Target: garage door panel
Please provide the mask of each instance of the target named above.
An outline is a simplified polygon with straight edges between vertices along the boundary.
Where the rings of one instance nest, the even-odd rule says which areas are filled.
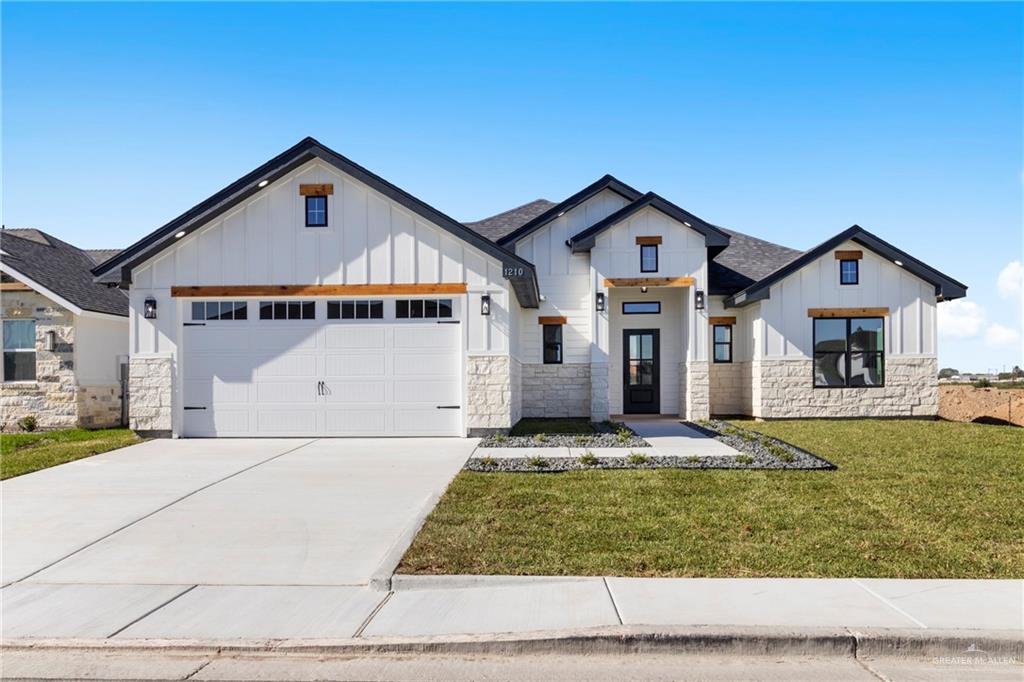
[[[279,381],[259,383],[255,388],[255,398],[257,403],[261,404],[284,403],[315,405],[318,401],[316,379],[306,379],[302,381]]]
[[[404,407],[396,406],[393,411],[394,417],[394,432],[401,435],[449,435],[458,432],[461,418],[460,410],[417,407]]]
[[[330,349],[383,349],[386,344],[386,335],[389,329],[382,327],[354,324],[350,325],[330,325],[325,328],[325,348]]]
[[[387,399],[387,383],[382,380],[375,381],[363,380],[347,380],[333,379],[329,381],[325,381],[326,393],[322,398],[325,403],[384,403]]]
[[[251,329],[247,325],[237,326],[208,326],[188,327],[185,340],[187,348],[191,352],[204,353],[202,352],[222,353],[226,349],[248,350],[252,341]]]
[[[184,380],[183,385],[184,405],[209,406],[214,403],[227,405],[234,404],[246,405],[249,403],[252,384],[237,382],[227,382],[214,378],[210,380]]]
[[[310,327],[288,328],[289,327],[274,328],[264,324],[255,330],[250,330],[254,338],[252,345],[254,350],[261,351],[286,352],[290,350],[315,350],[317,346],[317,329]]]
[[[384,376],[386,371],[386,358],[383,353],[375,354],[329,355],[324,357],[325,375],[329,377],[364,376]]]
[[[255,375],[259,378],[288,378],[295,377],[320,378],[317,369],[317,357],[313,354],[288,354],[276,357],[268,357],[258,360],[258,364]]]
[[[324,412],[324,424],[326,435],[377,435],[387,432],[387,419],[389,410],[380,405],[354,409],[350,408],[342,409],[331,407],[326,408]]]
[[[256,435],[273,435],[286,434],[305,435],[317,433],[317,412],[309,409],[295,409],[283,404],[278,406],[260,406],[256,411]]]
[[[450,380],[426,381],[415,381],[404,380],[395,382],[393,402],[397,404],[428,403],[433,407],[437,405],[451,405],[459,403],[459,389]]]
[[[394,377],[442,376],[448,378],[458,375],[461,364],[458,359],[450,353],[430,353],[420,352],[416,353],[409,352],[405,353],[396,353],[393,358],[394,364]]]
[[[454,344],[455,334],[458,329],[458,325],[422,324],[424,325],[399,325],[394,328],[394,347],[400,349],[406,348],[417,349],[451,349]]]

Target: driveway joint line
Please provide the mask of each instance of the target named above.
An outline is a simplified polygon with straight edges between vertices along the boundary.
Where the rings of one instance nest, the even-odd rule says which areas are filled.
[[[9,583],[5,587],[22,582],[89,548],[134,525],[186,499],[218,484],[312,444],[321,439],[317,438],[248,466],[203,486],[184,495],[96,539],[53,561]]]
[[[607,577],[603,577],[602,580],[612,605],[619,625],[622,625],[623,623],[622,617],[609,584]]]
[[[927,625],[909,613],[875,592],[855,578],[851,578],[852,582],[887,606],[910,620],[923,629],[928,629]]]
[[[352,638],[360,638],[365,630],[373,619],[383,608],[390,599],[394,595],[394,591],[389,591],[384,597],[370,613],[357,629]]]
[[[179,598],[195,589],[199,585],[193,585],[180,592],[126,624],[107,636],[108,639],[114,637],[128,628],[144,619],[150,615],[166,606]]]

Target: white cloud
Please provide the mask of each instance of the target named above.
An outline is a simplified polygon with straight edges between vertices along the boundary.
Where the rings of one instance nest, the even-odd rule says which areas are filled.
[[[997,280],[997,288],[1000,295],[1005,298],[1010,299],[1016,299],[1021,297],[1024,290],[1024,264],[1020,261],[1012,261],[1003,268],[998,275]]]
[[[946,336],[961,338],[968,338],[977,336],[983,330],[985,319],[985,310],[975,302],[964,299],[956,299],[951,301],[943,302],[938,305],[938,325],[939,333]]]
[[[993,323],[987,326],[985,333],[985,341],[987,345],[994,347],[1014,346],[1020,342],[1020,334],[1018,330],[997,323]]]

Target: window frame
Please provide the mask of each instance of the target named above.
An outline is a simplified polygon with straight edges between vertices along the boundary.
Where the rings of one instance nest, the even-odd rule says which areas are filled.
[[[872,389],[885,387],[886,371],[886,316],[874,316],[826,317],[816,317],[811,319],[812,325],[811,368],[812,388],[817,389]],[[850,383],[852,366],[851,361],[850,339],[853,320],[880,320],[882,333],[881,350],[871,351],[856,351],[860,354],[868,354],[877,356],[881,358],[880,379],[878,384],[855,385]],[[817,349],[817,324],[818,320],[843,320],[845,325],[844,374],[844,385],[818,385],[816,379],[816,364],[819,353]],[[828,351],[821,354],[834,353],[834,351]]]
[[[309,195],[305,196],[304,209],[305,207],[305,227],[328,227],[329,223],[329,216],[328,205],[329,203],[328,196],[324,194],[318,194],[316,195]],[[315,199],[323,199],[323,223],[310,223],[310,201]]]
[[[248,321],[248,301],[217,301],[201,300],[191,302],[190,311],[190,321],[199,323],[229,321]],[[219,307],[224,304],[228,304],[232,307],[230,311],[232,317],[223,317],[224,312],[218,310],[218,317],[209,317],[207,310],[207,305],[215,304]],[[200,318],[196,316],[196,306],[202,306],[203,314]]]
[[[384,319],[384,299],[333,299],[326,301],[326,320],[350,322],[355,321],[375,321]],[[337,316],[332,315],[332,310],[335,306],[337,310]],[[365,308],[366,316],[360,316],[360,311]],[[374,315],[375,311],[380,314]],[[348,311],[352,314],[347,315]]]
[[[28,322],[32,324],[32,338],[33,342],[31,348],[15,348],[9,349],[5,347],[0,348],[3,355],[3,364],[0,364],[0,372],[3,384],[33,384],[38,382],[38,358],[37,337],[38,321],[33,318],[3,318],[0,327],[0,335],[2,335],[3,327],[9,322]],[[7,374],[4,368],[7,353],[31,353],[33,357],[32,368],[32,377],[28,379],[8,379]]]
[[[542,359],[542,364],[563,364],[564,360],[564,349],[563,324],[543,324],[542,329],[541,341]],[[548,360],[548,345],[557,346],[557,359]],[[549,327],[557,332],[557,341],[547,341],[547,334]]]
[[[301,300],[261,299],[257,302],[257,320],[264,322],[304,322],[318,319],[316,300]],[[291,305],[297,305],[299,313],[297,317],[291,317]],[[269,303],[271,314],[265,318],[263,314],[264,307]],[[278,316],[276,312],[278,304],[284,306],[284,315]],[[305,316],[305,311],[312,309],[312,316]]]
[[[395,320],[420,320],[424,319],[435,320],[455,320],[455,299],[449,298],[400,298],[395,300]],[[427,315],[432,305],[434,314]],[[418,310],[419,314],[413,314]]]
[[[624,301],[621,305],[622,315],[661,315],[661,301]],[[627,306],[631,306],[633,305],[652,305],[656,306],[656,310],[654,312],[642,311],[631,311],[627,310]]]
[[[841,286],[851,286],[859,284],[859,259],[839,259],[839,282]],[[854,267],[854,281],[844,281],[844,275],[843,266],[847,263],[853,263]]]
[[[640,272],[645,273],[651,273],[658,272],[659,268],[659,261],[658,244],[640,244]],[[645,269],[644,264],[645,266],[644,251],[646,249],[653,249],[654,259],[654,265],[653,269]]]
[[[714,324],[712,332],[712,360],[714,364],[731,364],[733,361],[733,352],[734,332],[732,324]],[[728,329],[728,342],[718,342],[715,333],[719,327]],[[716,351],[718,346],[725,346],[728,350],[728,358],[724,360],[718,359]]]

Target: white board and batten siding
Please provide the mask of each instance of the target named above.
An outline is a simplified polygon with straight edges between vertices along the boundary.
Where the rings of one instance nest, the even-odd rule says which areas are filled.
[[[171,286],[302,284],[359,284],[466,283],[468,288],[466,311],[480,311],[480,295],[488,293],[492,300],[490,316],[468,314],[463,317],[466,351],[471,354],[507,354],[509,345],[511,291],[502,276],[502,263],[333,167],[315,159],[256,193],[253,197],[134,269],[131,291],[131,351],[135,354],[174,354],[186,302],[169,297]],[[299,194],[299,184],[334,183],[334,192],[328,199],[328,227],[305,227],[304,199]],[[146,320],[142,317],[143,301],[152,295],[158,302],[158,319]]]
[[[885,342],[887,354],[897,356],[932,356],[936,354],[937,306],[934,285],[919,278],[897,265],[854,242],[847,242],[834,250],[856,250],[864,252],[859,267],[859,285],[843,285],[839,284],[839,262],[832,251],[771,286],[769,298],[758,303],[760,318],[757,343],[760,356],[767,358],[804,358],[812,356],[812,323],[808,315],[809,308],[856,308],[887,307],[890,311],[885,323]]]

